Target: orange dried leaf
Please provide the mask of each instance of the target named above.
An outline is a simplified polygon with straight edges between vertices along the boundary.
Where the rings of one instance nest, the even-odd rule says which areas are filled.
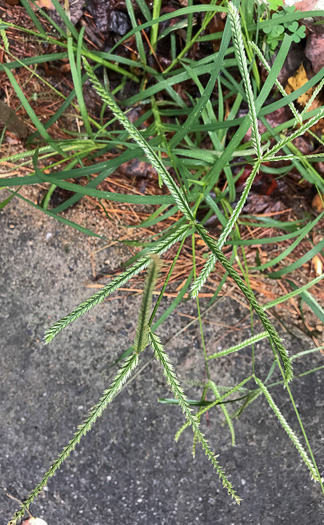
[[[285,89],[286,93],[290,94],[298,89],[308,82],[307,75],[303,64],[301,64],[294,76],[290,77],[287,82],[287,85]],[[310,88],[307,92],[300,96],[297,100],[299,104],[304,105],[308,102],[313,92],[313,88]]]
[[[319,213],[323,211],[324,195],[324,194],[322,195],[316,194],[312,202],[312,206],[315,211]]]
[[[314,268],[316,275],[319,276],[323,274],[323,267],[322,262],[319,256],[317,255],[315,255],[312,260],[312,264]]]
[[[34,11],[38,9],[36,8],[43,8],[51,10],[55,9],[54,8],[54,6],[51,0],[35,0],[35,2],[33,2],[29,0],[29,2],[31,6]]]
[[[206,243],[203,241],[205,240],[199,239],[196,241],[197,246],[205,246]]]

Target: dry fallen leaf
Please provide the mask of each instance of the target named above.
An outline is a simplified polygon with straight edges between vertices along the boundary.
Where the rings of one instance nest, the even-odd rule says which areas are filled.
[[[312,206],[315,211],[319,213],[322,212],[323,208],[324,197],[324,193],[321,197],[319,194],[316,194],[312,202]]]
[[[199,238],[196,242],[197,245],[200,246],[205,246],[206,242],[205,244],[204,240],[200,239]]]
[[[54,8],[54,6],[51,0],[35,0],[35,3],[29,0],[29,2],[33,10],[36,11],[38,7],[39,9],[43,8],[51,10],[55,9]]]
[[[312,265],[314,268],[316,275],[319,276],[323,274],[323,267],[322,262],[318,255],[315,255],[312,260]]]
[[[288,78],[287,85],[285,90],[288,95],[295,91],[304,85],[308,80],[306,72],[303,63],[302,63],[293,77]],[[313,92],[313,87],[299,97],[298,96],[297,102],[302,105],[306,105],[310,98]]]

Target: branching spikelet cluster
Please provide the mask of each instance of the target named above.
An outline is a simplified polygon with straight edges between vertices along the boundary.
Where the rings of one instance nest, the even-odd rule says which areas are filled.
[[[251,46],[261,62],[269,74],[271,70],[271,68],[269,64],[263,54],[259,48],[254,42],[250,41],[249,44]],[[294,115],[297,121],[301,124],[302,124],[302,119],[294,104],[293,103],[289,103],[289,107]],[[276,78],[275,83],[275,84],[280,92],[284,97],[288,95],[286,93],[284,88],[277,78]]]
[[[84,62],[85,68],[96,90],[131,136],[142,148],[147,157],[160,175],[174,197],[180,209],[192,224],[194,220],[191,211],[186,199],[169,174],[161,161],[147,142],[133,124],[125,116],[109,93],[104,89],[90,67],[86,60]],[[260,161],[258,159],[247,181],[245,189],[230,221],[222,235],[221,242],[225,242],[226,237],[236,220],[242,209],[249,192],[255,176],[259,168]],[[237,51],[244,66],[241,72],[247,82],[246,86],[250,85],[247,68],[247,61],[244,52],[244,45],[242,50],[242,32],[240,27],[237,9],[229,3],[229,14],[231,18],[233,26],[241,36],[237,40]],[[214,261],[218,258],[215,247],[221,253],[220,247],[212,240],[203,226],[199,224],[195,224],[196,229],[213,253],[212,257],[208,262],[208,270],[212,269]],[[258,133],[255,107],[253,99],[252,89],[250,89],[251,119],[257,127],[252,127],[252,132],[255,138],[257,149],[259,137]],[[263,323],[265,327],[267,323],[272,327],[273,339],[279,341],[275,345],[281,355],[285,353],[285,350],[281,344],[279,337],[266,318]],[[282,358],[286,374],[286,379],[293,376],[288,370],[291,365],[290,360],[283,355]],[[202,285],[202,279],[208,277],[207,272],[205,272],[200,279],[194,290],[195,294]],[[242,285],[247,288],[237,274],[236,281],[242,290]],[[254,302],[265,319],[264,313],[257,303],[252,293]],[[230,267],[229,273],[233,278],[234,270]]]
[[[201,407],[198,412],[197,416],[199,417],[209,410],[223,402],[226,398],[236,392],[241,390],[244,385],[250,380],[252,376],[249,377],[244,379],[242,382],[235,386],[231,388],[229,388],[227,392],[213,402],[204,407]],[[187,420],[177,432],[175,436],[175,440],[178,441],[180,437],[184,430],[190,426],[190,424]]]
[[[258,129],[257,113],[248,68],[238,10],[232,3],[228,1],[228,12],[232,29],[233,41],[248,104],[251,127],[251,138],[256,157],[252,171],[247,180],[240,199],[217,242],[212,239],[203,225],[196,222],[192,211],[185,194],[177,185],[161,160],[137,128],[131,123],[118,106],[112,96],[102,86],[88,62],[84,59],[84,66],[95,90],[111,110],[130,136],[142,149],[147,158],[169,190],[177,206],[189,223],[179,227],[165,239],[156,243],[152,250],[153,256],[144,256],[127,270],[114,279],[110,283],[52,326],[46,333],[45,339],[47,344],[65,327],[99,303],[141,271],[151,264],[146,281],[139,315],[133,352],[124,362],[114,379],[109,389],[105,390],[99,401],[91,410],[87,418],[78,428],[74,436],[47,472],[42,480],[30,494],[10,523],[15,524],[22,516],[50,478],[66,459],[120,390],[138,363],[140,354],[150,341],[155,356],[162,365],[164,374],[187,419],[176,435],[176,439],[190,425],[194,434],[194,445],[198,441],[217,472],[224,486],[237,503],[241,502],[199,427],[200,418],[206,411],[219,404],[229,396],[240,389],[252,376],[244,380],[221,396],[216,384],[211,381],[205,386],[205,392],[211,387],[216,399],[206,407],[201,407],[196,416],[192,411],[170,361],[157,335],[153,334],[149,328],[149,319],[152,303],[152,296],[160,265],[159,257],[173,245],[186,237],[190,228],[194,227],[209,249],[211,253],[203,269],[193,285],[191,295],[196,296],[206,281],[217,260],[220,262],[244,294],[263,324],[265,332],[210,357],[215,358],[238,350],[268,336],[283,365],[285,385],[292,379],[292,369],[291,362],[278,334],[250,289],[233,268],[222,252],[222,247],[233,228],[244,206],[261,163],[270,160],[290,160],[292,155],[275,156],[284,146],[307,131],[324,116],[324,108],[302,125],[302,116],[309,108],[315,97],[324,84],[324,78],[314,91],[312,98],[300,114],[292,102],[289,105],[299,126],[290,136],[284,138],[274,146],[264,155],[261,146],[261,139]],[[310,471],[313,478],[318,480],[317,472],[295,433],[288,424],[264,384],[257,378],[253,376],[258,387],[245,401],[243,408],[263,392],[272,409]],[[227,411],[226,406],[221,404],[223,411],[231,432],[233,445],[235,438],[231,417]],[[261,52],[254,43],[250,43],[257,55],[269,72],[270,67]],[[277,79],[276,84],[282,95],[287,96]],[[314,159],[317,154],[306,156]],[[6,44],[6,35],[1,31]]]
[[[56,460],[50,467],[41,481],[31,493],[22,505],[21,509],[17,512],[13,518],[14,523],[23,516],[28,509],[30,505],[47,483],[49,478],[53,476],[56,471],[67,458],[79,443],[81,439],[92,427],[95,422],[101,415],[103,411],[118,393],[129,376],[138,363],[138,355],[132,353],[124,362],[114,379],[109,389],[104,391],[99,401],[91,410],[88,416],[83,423],[79,425],[77,430],[73,437]]]
[[[91,67],[87,61],[83,59],[85,68],[94,87],[97,92],[136,143],[141,147],[144,153],[151,164],[156,170],[169,190],[180,210],[186,217],[189,221],[195,221],[184,193],[180,191],[175,182],[166,169],[163,163],[146,140],[143,137],[137,129],[124,114],[116,103],[113,98],[103,87],[94,73]]]
[[[58,321],[47,330],[45,336],[46,343],[48,343],[63,329],[69,324],[73,322],[82,315],[94,306],[102,302],[112,293],[127,282],[133,277],[146,268],[151,263],[151,257],[147,256],[142,258],[127,270],[113,280],[101,290],[79,305],[69,314]],[[188,225],[183,225],[175,232],[169,235],[168,238],[155,245],[152,249],[152,253],[159,255],[161,255],[175,244],[175,243],[180,241],[186,236],[188,229]]]
[[[281,141],[277,142],[267,153],[264,157],[263,161],[266,162],[270,158],[276,153],[293,140],[304,134],[321,119],[324,115],[324,107],[319,110],[318,114],[311,118],[290,135],[288,137],[284,137]]]
[[[244,206],[247,199],[255,177],[259,169],[259,163],[257,160],[249,176],[246,181],[244,189],[240,198],[232,214],[219,238],[217,242],[210,238],[207,241],[204,237],[204,228],[197,223],[196,228],[212,252],[200,273],[198,277],[192,285],[191,292],[192,297],[196,297],[201,289],[204,285],[213,269],[215,264],[218,259],[215,252],[215,248],[221,249],[225,243],[228,236],[232,230]],[[233,268],[231,272],[234,272]]]
[[[309,469],[312,477],[315,481],[318,481],[318,476],[314,467],[305,450],[294,431],[290,426],[286,420],[278,407],[274,401],[269,391],[266,387],[262,381],[255,377],[255,381],[266,398],[271,408],[275,414],[294,445],[299,453],[302,459],[306,465]]]
[[[268,337],[270,337],[269,336],[268,332],[262,332],[259,334],[257,334],[247,339],[236,345],[231,347],[215,353],[209,356],[208,355],[208,359],[213,359],[217,358],[222,357],[231,353],[236,352],[246,347],[254,344]]]
[[[252,291],[246,285],[243,280],[238,274],[237,272],[233,272],[230,264],[222,252],[222,251],[216,248],[217,256],[220,262],[229,273],[244,294],[262,322],[264,328],[268,333],[271,341],[279,354],[284,370],[285,377],[284,377],[286,385],[293,377],[292,365],[286,349],[282,344],[281,339],[277,332],[265,314],[262,308],[257,301]]]
[[[243,38],[238,9],[230,1],[228,4],[228,12],[230,19],[232,30],[232,35],[236,54],[238,61],[239,67],[243,80],[249,109],[249,113],[251,124],[251,138],[254,149],[258,159],[261,159],[262,153],[261,144],[261,140],[258,128],[257,116],[251,82],[248,70],[248,62],[245,54]]]
[[[200,429],[197,418],[192,412],[172,365],[164,349],[158,336],[150,332],[149,337],[155,356],[159,361],[163,368],[164,374],[173,393],[178,400],[181,407],[185,415],[204,451],[206,455],[216,470],[221,480],[224,487],[239,505],[241,500],[234,491],[233,486],[226,476],[222,468],[219,464],[216,457],[211,450],[206,439]]]

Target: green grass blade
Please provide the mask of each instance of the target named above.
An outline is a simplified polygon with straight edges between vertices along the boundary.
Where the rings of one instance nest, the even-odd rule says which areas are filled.
[[[33,22],[35,26],[38,30],[40,34],[45,36],[46,34],[43,27],[41,23],[34,12],[31,6],[31,2],[30,2],[27,0],[21,0],[21,2],[23,6],[27,12]],[[35,5],[33,1],[32,3]]]
[[[249,43],[267,71],[269,74],[271,71],[271,67],[265,58],[263,54],[255,43],[250,41]],[[302,123],[302,119],[300,114],[293,103],[292,102],[288,104],[288,105],[296,119],[297,122]],[[275,81],[276,86],[284,98],[288,95],[287,94],[285,90],[277,78]]]
[[[143,43],[142,37],[140,32],[135,32],[135,37],[137,49],[140,59],[143,64],[146,64],[146,55]],[[126,5],[128,13],[133,29],[134,29],[138,28],[138,24],[136,20],[133,4],[131,0],[126,0]]]
[[[7,67],[3,65],[3,69],[6,73],[17,95],[25,110],[29,116],[42,137],[48,142],[53,142],[50,136],[44,127],[39,120],[34,111],[31,107],[27,99],[22,91],[13,74]]]
[[[268,277],[276,279],[281,277],[291,272],[300,267],[304,264],[311,260],[312,258],[323,250],[324,246],[324,239],[321,241],[303,256],[299,259],[298,260],[282,269],[272,273],[268,273]]]
[[[146,278],[137,325],[134,346],[134,352],[137,354],[141,353],[146,347],[148,343],[149,326],[152,304],[152,297],[158,277],[159,270],[161,266],[161,262],[158,255],[151,255],[151,262],[148,273]]]
[[[72,23],[70,19],[67,15],[61,4],[60,4],[58,0],[52,0],[53,6],[54,4],[55,9],[60,16],[62,20],[64,23],[65,28],[69,31],[76,41],[78,40],[78,33],[75,27]]]
[[[287,279],[288,282],[293,289],[293,291],[268,303],[266,303],[263,307],[264,310],[270,308],[288,300],[293,297],[297,295],[302,294],[306,291],[311,287],[315,285],[319,282],[324,278],[324,273],[316,278],[305,285],[300,287],[296,286],[293,282]]]
[[[39,206],[32,201],[15,192],[11,193],[20,199],[49,216],[68,226],[73,228],[77,230],[86,235],[99,238],[103,238],[102,236],[74,222],[64,218],[57,215],[51,211],[43,208]]]
[[[174,18],[181,17],[187,15],[191,13],[212,12],[225,12],[226,9],[220,6],[212,5],[204,4],[206,5],[201,5],[197,5],[191,6],[179,9],[166,14],[159,17],[153,21],[153,19],[139,26],[135,27],[120,39],[113,47],[111,50],[112,54],[116,48],[123,42],[138,32],[152,27],[155,24],[160,24]]]
[[[318,223],[324,216],[324,212],[323,212],[311,222],[301,229],[297,238],[293,243],[284,250],[281,254],[270,261],[258,266],[252,268],[259,271],[264,270],[277,264],[284,260],[300,243],[314,228]],[[282,275],[289,272],[284,271]],[[282,270],[285,270],[290,267],[287,267]],[[298,263],[296,267],[300,266]],[[273,276],[275,274],[268,274]]]
[[[76,193],[80,195],[88,195],[100,199],[104,199],[116,202],[129,203],[143,205],[149,205],[153,204],[157,205],[170,204],[174,204],[175,200],[173,196],[165,195],[140,195],[122,194],[94,189],[91,184],[84,186],[64,181],[53,176],[48,176],[39,171],[37,171],[39,179],[43,182],[48,182],[62,188]],[[70,178],[72,175],[66,172],[66,178]],[[96,179],[96,185],[100,183],[101,176],[98,182]],[[9,178],[6,185],[11,185]],[[107,176],[107,171],[105,171],[106,176],[103,176],[105,180]],[[63,210],[54,210],[57,212]]]
[[[193,124],[197,122],[197,120],[209,99],[214,88],[217,78],[220,73],[225,55],[228,48],[231,36],[231,29],[229,19],[224,27],[224,33],[219,51],[216,59],[212,67],[212,73],[206,87],[203,95],[201,96],[199,101],[189,115],[183,127],[179,129],[169,143],[170,149],[174,149],[183,139],[189,132]]]
[[[159,26],[158,24],[154,24],[151,28],[150,42],[154,51],[156,50],[157,39],[158,35]],[[162,0],[154,0],[153,3],[153,10],[152,17],[153,21],[159,17],[162,4]]]
[[[12,193],[9,197],[5,199],[1,202],[0,203],[0,210],[4,209],[7,204],[9,204],[9,203],[15,195],[15,193]]]
[[[71,37],[68,37],[67,41],[68,45],[68,56],[70,64],[73,83],[77,98],[82,119],[87,133],[91,139],[93,135],[92,130],[89,120],[88,114],[84,100],[82,88],[81,71],[81,67],[77,68],[74,55],[73,42]],[[78,55],[77,62],[81,61],[79,57],[81,51],[80,47],[82,44],[83,35],[86,27],[83,27],[80,32],[78,44]]]

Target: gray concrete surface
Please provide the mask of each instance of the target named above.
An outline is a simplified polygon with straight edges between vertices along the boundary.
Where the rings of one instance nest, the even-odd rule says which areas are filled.
[[[34,515],[45,519],[49,525],[116,525],[255,524],[270,525],[279,523],[317,525],[323,523],[323,499],[318,484],[314,484],[286,435],[262,398],[258,399],[235,424],[237,447],[231,448],[228,429],[222,425],[221,411],[211,411],[209,427],[203,420],[204,431],[243,500],[240,508],[228,498],[206,458],[198,447],[195,461],[191,456],[192,436],[188,430],[176,444],[173,435],[183,421],[180,408],[158,404],[157,398],[170,395],[158,364],[151,364],[119,396],[42,493],[31,509]],[[106,367],[133,341],[139,298],[111,300],[97,307],[62,333],[47,347],[42,344],[44,329],[91,293],[82,283],[91,276],[87,238],[15,201],[0,213],[1,241],[1,278],[0,285],[1,307],[1,421],[0,430],[1,464],[0,497],[1,523],[6,523],[17,506],[6,494],[24,499],[71,436],[75,428],[109,383],[114,371]],[[323,443],[323,375],[319,372],[302,378],[292,386],[307,431],[320,466],[324,470]],[[190,396],[197,396],[197,389],[186,382],[203,377],[203,362],[197,326],[182,334],[167,348]],[[250,370],[250,356],[248,351],[212,364],[213,377],[222,385],[234,384]],[[247,311],[226,297],[210,314],[210,320],[231,325],[246,316]],[[289,422],[298,429],[292,408],[284,390],[280,387],[272,392]],[[271,350],[264,343],[257,346],[260,375],[270,366]],[[223,329],[216,325],[207,325],[206,340],[210,351],[217,351],[217,340]],[[293,353],[310,347],[312,343],[304,338],[289,338],[285,335],[286,345]],[[175,316],[167,325],[163,338],[167,338],[185,324],[185,318]],[[224,349],[248,336],[248,331],[230,333],[220,344]],[[122,254],[111,249],[101,252],[97,262],[99,268],[107,257],[116,265]],[[321,356],[312,356],[296,366],[296,373],[321,363]],[[193,306],[182,305],[180,311],[195,314]],[[142,363],[151,355],[148,349]]]

